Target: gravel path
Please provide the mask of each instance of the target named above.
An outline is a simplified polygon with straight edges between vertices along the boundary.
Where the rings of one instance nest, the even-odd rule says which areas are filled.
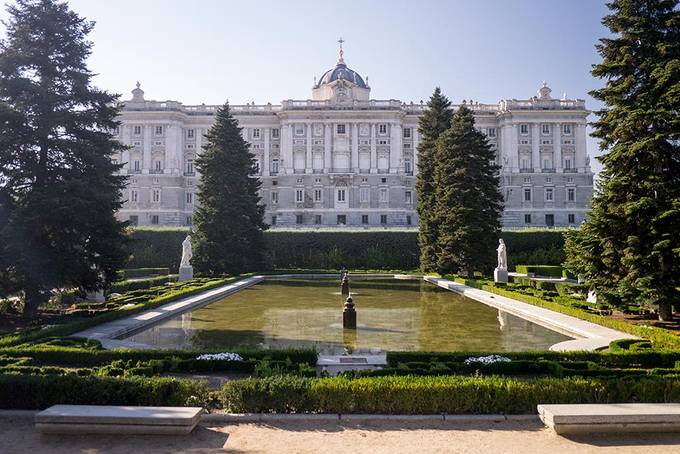
[[[74,436],[40,435],[34,431],[32,422],[29,418],[0,419],[0,453],[62,454],[85,453],[89,454],[106,453],[220,453],[372,453],[485,453],[555,454],[570,453],[648,453],[660,454],[680,452],[680,434],[654,434],[611,436],[593,436],[568,439],[558,436],[534,421],[474,422],[469,423],[453,422],[424,423],[412,422],[378,421],[358,423],[324,423],[294,422],[259,424],[226,425],[208,422],[201,425],[190,436]]]

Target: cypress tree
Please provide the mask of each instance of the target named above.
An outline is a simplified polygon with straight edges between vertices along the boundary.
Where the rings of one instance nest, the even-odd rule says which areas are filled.
[[[680,13],[677,0],[616,0],[609,4],[610,14],[602,20],[613,36],[602,39],[596,47],[603,60],[593,67],[592,75],[606,80],[605,87],[592,91],[591,95],[606,105],[598,111],[593,135],[600,139],[600,147],[605,153],[599,158],[603,166],[589,218],[577,233],[571,235],[567,242],[568,267],[577,272],[607,301],[616,304],[657,307],[660,320],[672,319],[672,303],[679,301],[680,273],[680,237],[677,232],[680,221],[680,85]]]
[[[489,272],[493,265],[497,240],[499,235],[502,206],[502,196],[499,189],[498,166],[494,164],[495,155],[484,134],[474,128],[474,117],[472,111],[463,105],[453,116],[450,128],[441,135],[436,143],[434,186],[435,186],[435,201],[434,220],[438,226],[437,251],[437,269],[441,274],[459,272],[470,275],[475,271]]]
[[[201,175],[197,196],[199,204],[194,216],[196,231],[193,239],[194,251],[192,262],[199,272],[210,275],[233,274],[263,269],[265,265],[265,246],[263,232],[267,227],[263,220],[264,206],[258,193],[261,183],[257,176],[257,163],[241,133],[237,120],[232,115],[227,102],[217,111],[215,122],[207,134],[203,152],[196,160],[196,166]]]
[[[7,36],[0,44],[0,245],[3,257],[0,261],[0,285],[3,293],[22,292],[24,297],[24,316],[34,317],[39,306],[49,300],[53,288],[80,287],[89,290],[101,288],[106,280],[112,280],[125,260],[125,223],[117,221],[114,215],[121,205],[121,191],[126,181],[115,173],[121,166],[112,163],[112,156],[125,148],[110,133],[118,124],[117,96],[91,86],[92,74],[85,65],[93,44],[86,39],[94,24],[71,12],[65,3],[49,0],[17,0],[16,4],[8,7]]]
[[[420,250],[420,266],[423,271],[436,271],[436,261],[437,226],[434,221],[435,195],[434,183],[435,163],[434,157],[436,140],[443,132],[449,128],[453,114],[450,101],[441,92],[440,88],[436,87],[427,105],[427,109],[419,119],[419,127],[420,141],[418,145],[418,171],[416,183],[417,199],[417,211],[419,219],[419,233],[418,238]]]

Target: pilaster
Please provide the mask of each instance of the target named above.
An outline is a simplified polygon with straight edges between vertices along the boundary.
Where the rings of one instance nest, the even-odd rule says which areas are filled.
[[[312,160],[312,123],[306,123],[306,148],[305,169],[305,173],[309,174],[313,173],[312,166],[313,165]]]

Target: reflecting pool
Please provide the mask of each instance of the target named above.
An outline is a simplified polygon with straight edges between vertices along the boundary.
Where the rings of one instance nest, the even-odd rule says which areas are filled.
[[[340,294],[339,280],[292,279],[288,280],[268,280],[208,305],[174,317],[130,336],[126,340],[161,348],[229,349],[239,347],[274,348],[315,346],[323,354],[340,354],[357,350],[377,349],[387,351],[516,351],[547,350],[551,345],[572,338],[422,281],[394,280],[351,280],[351,290],[357,313],[357,330],[345,330],[342,326],[342,312],[344,299]]]

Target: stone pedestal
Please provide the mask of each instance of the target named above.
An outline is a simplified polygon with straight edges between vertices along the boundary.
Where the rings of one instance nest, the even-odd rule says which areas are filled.
[[[99,302],[104,302],[105,298],[103,290],[97,290],[99,291],[87,292],[86,295],[86,300],[90,301]]]
[[[356,329],[356,313],[355,306],[351,297],[351,296],[346,299],[344,306],[343,315],[343,328],[348,329]]]
[[[183,267],[179,267],[179,282],[188,281],[193,279],[193,267],[191,266],[187,266]]]
[[[494,282],[501,283],[507,283],[508,281],[508,273],[507,268],[495,268],[494,273]]]

